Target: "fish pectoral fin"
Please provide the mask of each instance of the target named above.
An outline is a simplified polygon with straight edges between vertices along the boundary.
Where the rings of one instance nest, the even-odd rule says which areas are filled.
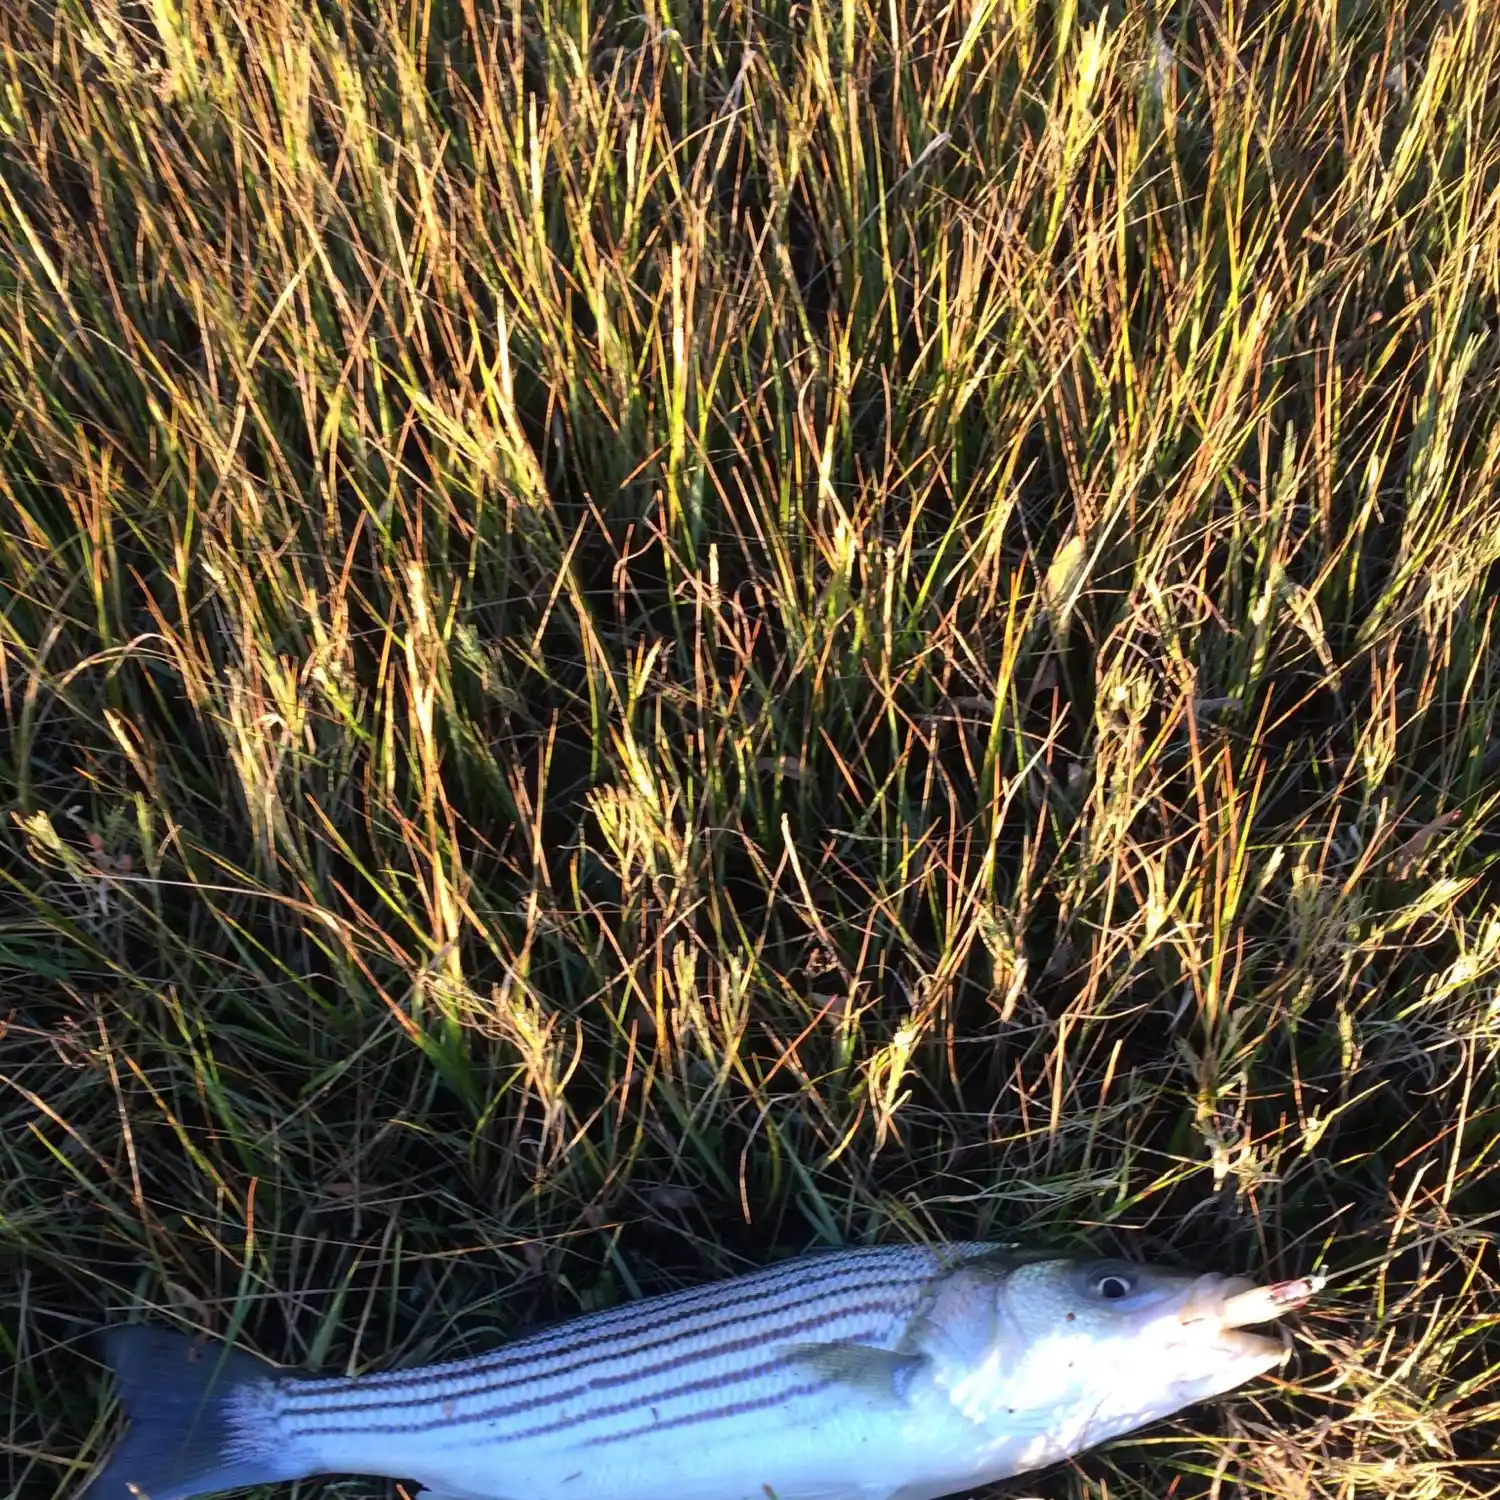
[[[883,1400],[900,1401],[905,1399],[912,1380],[929,1362],[926,1356],[895,1352],[872,1346],[844,1342],[840,1343],[801,1343],[788,1346],[784,1354],[790,1362],[827,1379]]]

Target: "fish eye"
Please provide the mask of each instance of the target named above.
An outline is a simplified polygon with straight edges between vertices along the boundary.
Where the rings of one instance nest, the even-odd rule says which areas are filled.
[[[1130,1295],[1135,1285],[1134,1278],[1126,1274],[1111,1270],[1099,1274],[1093,1279],[1092,1288],[1096,1295],[1107,1301],[1119,1301]]]

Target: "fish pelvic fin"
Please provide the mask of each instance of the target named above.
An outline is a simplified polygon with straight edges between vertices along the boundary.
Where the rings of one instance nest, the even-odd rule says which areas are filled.
[[[263,1483],[300,1479],[319,1471],[316,1463],[303,1462],[281,1432],[277,1415],[280,1373],[276,1366],[224,1344],[207,1343],[176,1331],[143,1325],[123,1325],[104,1330],[98,1337],[103,1357],[114,1373],[119,1399],[130,1422],[123,1438],[87,1487],[81,1500],[182,1500]]]

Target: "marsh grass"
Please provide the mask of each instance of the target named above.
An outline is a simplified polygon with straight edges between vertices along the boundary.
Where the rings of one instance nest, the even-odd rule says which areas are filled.
[[[0,837],[0,1341],[7,1495],[70,1496],[108,1439],[113,1411],[85,1337],[101,1319],[154,1314],[326,1371],[474,1350],[529,1323],[828,1244],[942,1235],[1030,1238],[1265,1274],[1332,1273],[1285,1377],[1009,1488],[1055,1500],[1475,1496],[1495,1492],[1497,1419],[1500,673],[1493,580],[1500,547],[1500,33],[1482,4],[807,4],[725,5],[62,0],[0,12],[0,447],[5,821]]]

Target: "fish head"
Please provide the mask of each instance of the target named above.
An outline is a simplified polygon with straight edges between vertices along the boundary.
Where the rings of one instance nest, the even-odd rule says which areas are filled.
[[[1033,1433],[1036,1462],[1049,1462],[1236,1388],[1286,1361],[1289,1341],[1250,1330],[1304,1304],[1323,1284],[1312,1277],[1260,1287],[1237,1276],[1197,1275],[1116,1260],[1076,1260],[1057,1257],[957,1275],[947,1311],[968,1317],[944,1320],[945,1298],[937,1297],[929,1327],[940,1336],[930,1347],[935,1377],[954,1406],[995,1433]]]

